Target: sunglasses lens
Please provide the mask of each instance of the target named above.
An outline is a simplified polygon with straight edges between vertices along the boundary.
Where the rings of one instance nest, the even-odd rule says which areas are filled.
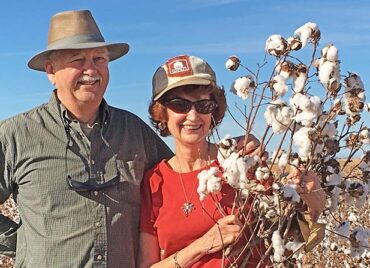
[[[168,108],[177,113],[186,113],[190,111],[192,103],[189,101],[182,99],[171,99],[173,100],[168,100],[165,104]]]
[[[217,108],[217,104],[215,101],[211,100],[201,100],[194,102],[192,102],[188,100],[177,98],[178,99],[174,99],[166,101],[165,104],[168,108],[177,113],[186,113],[190,111],[192,106],[193,105],[194,105],[197,112],[201,114],[207,114],[211,113]]]
[[[117,176],[110,180],[104,183],[100,184],[92,184],[78,181],[74,180],[69,176],[67,176],[67,182],[69,186],[69,188],[73,190],[78,192],[82,192],[94,190],[101,190],[115,185],[119,182],[120,178],[120,177],[118,174]]]
[[[197,112],[201,114],[208,114],[213,112],[217,107],[217,105],[215,101],[211,100],[200,100],[196,102],[195,103],[195,107]]]

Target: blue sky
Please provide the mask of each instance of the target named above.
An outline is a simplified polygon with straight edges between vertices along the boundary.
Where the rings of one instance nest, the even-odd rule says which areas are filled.
[[[2,87],[0,101],[0,119],[6,118],[48,101],[52,88],[44,73],[28,69],[27,62],[36,53],[46,48],[47,33],[50,17],[57,12],[74,9],[90,9],[94,16],[107,42],[127,42],[132,47],[126,57],[110,63],[111,80],[106,95],[107,101],[112,105],[134,112],[147,122],[147,106],[151,96],[151,77],[157,67],[170,57],[180,54],[186,54],[199,56],[207,60],[215,70],[218,78],[218,84],[224,86],[227,91],[234,80],[244,72],[231,73],[225,69],[224,64],[229,55],[236,54],[250,69],[256,69],[256,63],[263,61],[265,40],[272,34],[280,34],[288,38],[299,27],[309,21],[317,23],[322,33],[321,48],[332,42],[338,47],[342,73],[353,71],[361,75],[368,93],[370,85],[370,3],[366,1],[336,1],[332,0],[310,1],[264,1],[212,0],[208,1],[194,0],[181,1],[177,0],[135,1],[114,0],[100,1],[50,1],[40,0],[38,1],[6,1],[3,5],[0,21],[1,26],[0,61],[0,79]],[[221,133],[240,133],[228,115],[220,128]],[[228,92],[227,96],[231,107],[239,100]],[[268,61],[273,64],[274,59],[269,56]],[[365,122],[370,126],[370,121],[368,117]],[[321,94],[319,87],[317,94]]]

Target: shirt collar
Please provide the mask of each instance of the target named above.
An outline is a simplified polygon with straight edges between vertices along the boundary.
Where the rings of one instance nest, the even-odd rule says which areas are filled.
[[[55,89],[52,94],[49,101],[49,106],[54,107],[57,109],[61,117],[63,122],[65,125],[69,125],[74,119],[70,117],[70,116],[67,109],[60,101],[57,97],[56,90],[57,89]],[[101,123],[101,125],[106,125],[109,123],[110,113],[109,107],[105,99],[103,99],[100,105],[99,110],[99,120]]]

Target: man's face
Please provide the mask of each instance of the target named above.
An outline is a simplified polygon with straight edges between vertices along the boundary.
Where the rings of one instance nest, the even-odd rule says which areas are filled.
[[[87,108],[96,109],[100,104],[103,98],[109,79],[109,73],[108,66],[109,58],[107,49],[104,47],[100,48],[96,48],[75,50],[62,50],[51,53],[49,60],[45,64],[45,68],[48,74],[49,79],[56,88],[58,97],[67,109],[74,108]]]

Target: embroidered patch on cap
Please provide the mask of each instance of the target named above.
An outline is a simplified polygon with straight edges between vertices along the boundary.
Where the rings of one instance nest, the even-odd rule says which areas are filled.
[[[184,56],[178,56],[173,58],[166,62],[167,70],[167,75],[170,77],[181,77],[188,76],[193,74],[190,61],[188,56],[182,55]]]

